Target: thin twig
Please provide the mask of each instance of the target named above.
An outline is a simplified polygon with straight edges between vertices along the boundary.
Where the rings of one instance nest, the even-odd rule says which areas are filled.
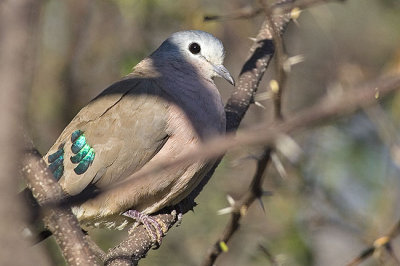
[[[274,104],[274,114],[276,120],[283,120],[282,107],[282,96],[286,81],[287,78],[284,66],[286,59],[282,37],[277,27],[273,18],[273,14],[271,9],[265,0],[259,0],[265,14],[266,20],[270,28],[274,44],[275,58],[275,68],[277,79],[270,81],[270,88],[273,94]]]
[[[240,225],[240,221],[242,217],[246,215],[247,211],[250,206],[256,199],[261,197],[263,193],[262,188],[262,184],[265,170],[269,162],[271,149],[266,148],[263,153],[260,159],[258,160],[256,172],[253,178],[250,186],[246,193],[231,207],[231,216],[229,221],[225,228],[223,233],[221,237],[216,241],[208,252],[208,254],[205,260],[202,265],[205,266],[212,266],[217,258],[224,250],[224,245],[225,247],[233,235],[238,229]]]
[[[398,220],[398,221],[395,225],[389,232],[386,236],[379,237],[379,238],[374,241],[372,245],[365,249],[355,258],[349,263],[348,262],[347,266],[354,266],[359,264],[364,261],[376,252],[378,249],[385,248],[393,258],[397,265],[400,265],[397,258],[394,253],[391,246],[391,241],[399,235],[400,235],[400,220]]]
[[[272,266],[276,266],[280,265],[278,263],[271,252],[264,246],[260,244],[259,246],[260,250],[264,253],[270,262]]]

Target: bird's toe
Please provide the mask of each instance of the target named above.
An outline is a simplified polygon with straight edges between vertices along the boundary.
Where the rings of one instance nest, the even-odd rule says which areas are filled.
[[[148,215],[147,215],[135,210],[129,210],[125,212],[124,211],[123,215],[134,219],[138,222],[143,224],[154,245],[153,249],[158,249],[162,242],[162,237],[163,237],[167,227],[163,222]],[[133,229],[137,227],[135,225],[130,231],[131,234],[132,230]]]

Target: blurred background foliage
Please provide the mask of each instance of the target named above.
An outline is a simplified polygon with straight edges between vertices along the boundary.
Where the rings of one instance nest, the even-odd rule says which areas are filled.
[[[394,94],[377,107],[367,109],[349,117],[330,122],[324,126],[296,133],[294,139],[303,151],[301,157],[293,162],[281,154],[277,154],[286,169],[282,176],[271,163],[263,189],[273,192],[273,196],[264,198],[265,214],[259,204],[253,204],[240,229],[229,244],[229,251],[218,258],[217,265],[271,265],[260,244],[272,253],[279,265],[342,265],[348,262],[375,239],[388,232],[400,217],[400,146],[399,138],[400,116],[400,94]],[[227,52],[225,64],[236,78],[248,54],[251,38],[256,35],[262,21],[262,16],[246,20],[228,20],[220,22],[202,22],[205,14],[228,14],[246,6],[256,6],[257,2],[240,0],[222,1],[200,0],[190,1],[136,0],[73,0],[67,1],[47,0],[41,11],[41,20],[37,35],[35,72],[28,113],[28,130],[40,151],[44,154],[65,126],[86,103],[110,84],[130,72],[133,66],[159,46],[162,41],[172,33],[184,29],[197,29],[209,31],[222,40]],[[304,55],[305,61],[292,67],[284,96],[284,115],[287,116],[317,102],[321,96],[340,90],[349,89],[355,85],[383,74],[400,72],[400,4],[399,0],[349,0],[342,3],[333,3],[316,6],[303,11],[297,22],[290,25],[285,35],[285,45],[289,56]],[[198,205],[193,213],[185,215],[181,226],[170,231],[159,250],[150,252],[140,265],[199,265],[210,246],[221,233],[229,217],[216,215],[217,210],[227,207],[226,194],[238,199],[248,186],[255,168],[255,160],[250,159],[258,154],[258,147],[249,147],[228,154],[207,186],[197,199]],[[242,128],[271,118],[271,100],[260,101],[267,109],[252,106],[242,124]],[[91,235],[106,250],[118,243],[127,232],[92,230]],[[369,260],[363,265],[395,264],[384,252]],[[232,89],[226,82],[216,80],[225,102]],[[274,75],[271,67],[259,88],[259,94],[267,91],[267,83]],[[52,249],[57,265],[63,263],[50,239],[44,243]],[[400,257],[400,239],[394,241],[394,250]]]

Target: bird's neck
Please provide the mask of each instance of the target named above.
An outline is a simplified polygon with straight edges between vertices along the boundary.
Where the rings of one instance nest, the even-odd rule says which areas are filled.
[[[128,76],[138,78],[153,79],[165,89],[172,96],[179,98],[185,98],[185,97],[201,99],[206,98],[205,100],[210,100],[210,97],[219,99],[220,95],[212,79],[206,75],[200,74],[201,70],[201,67],[198,69],[189,63],[185,62],[170,60],[158,60],[158,58],[148,57],[135,66],[133,72]]]
[[[139,63],[135,68],[132,75],[139,78],[154,79],[154,81],[164,92],[170,96],[172,101],[183,109],[188,117],[198,126],[198,132],[202,131],[201,127],[208,128],[215,128],[216,131],[223,131],[225,128],[225,115],[222,101],[219,92],[212,79],[199,75],[199,71],[189,64],[175,61],[171,61],[162,64],[152,58],[147,58]]]

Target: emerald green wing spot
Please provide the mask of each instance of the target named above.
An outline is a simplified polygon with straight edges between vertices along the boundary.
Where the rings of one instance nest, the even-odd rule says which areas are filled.
[[[89,167],[93,162],[95,157],[95,152],[93,148],[87,143],[86,138],[83,131],[79,130],[77,130],[72,133],[71,138],[72,143],[71,147],[71,151],[76,155],[70,157],[71,162],[74,164],[79,164],[74,168],[74,172],[79,175],[80,175],[86,172]]]
[[[61,148],[54,153],[48,156],[48,162],[51,163],[52,163],[58,159],[58,158],[63,156],[64,155],[64,151],[63,148]]]
[[[61,165],[63,165],[64,157],[62,154],[61,156],[60,156],[49,165],[49,168],[52,173],[54,173],[55,170]]]
[[[75,142],[74,141],[71,147],[72,152],[75,154],[77,154],[86,144],[86,139],[84,135],[82,135],[78,137]]]
[[[57,181],[60,179],[63,174],[64,170],[64,166],[62,165],[60,165],[53,173],[53,175]]]
[[[58,181],[61,177],[63,175],[64,169],[64,164],[63,166],[64,160],[64,149],[63,145],[54,153],[49,155],[48,157],[49,169],[53,174],[54,178]]]
[[[85,144],[83,148],[74,156],[73,156],[70,158],[71,162],[75,164],[80,162],[88,153],[91,148],[88,144]]]
[[[94,148],[90,148],[90,149],[86,155],[80,162],[76,168],[74,169],[75,173],[79,175],[84,173],[92,163],[95,157],[95,153],[93,149]]]
[[[74,131],[71,135],[71,142],[75,142],[76,141],[78,137],[79,137],[84,133],[80,130],[78,130]]]

